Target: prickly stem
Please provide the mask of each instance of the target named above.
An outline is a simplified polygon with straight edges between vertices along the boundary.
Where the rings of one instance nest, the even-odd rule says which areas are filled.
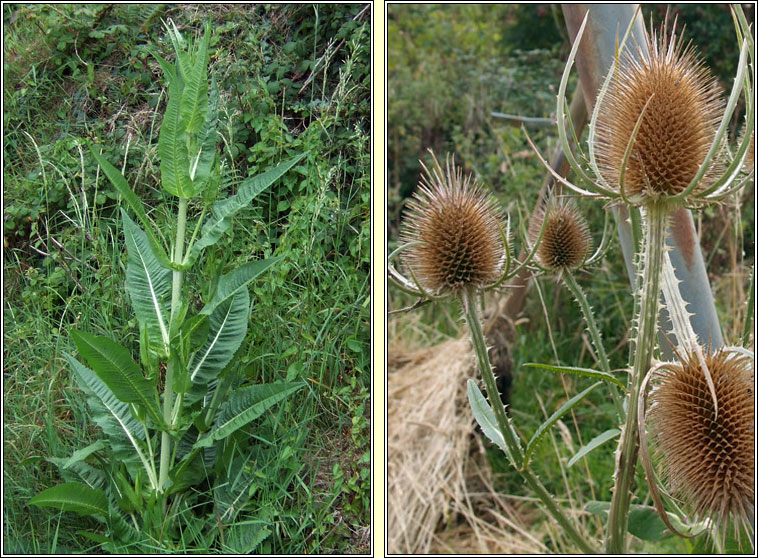
[[[628,515],[632,496],[632,489],[638,456],[637,408],[642,380],[651,366],[656,341],[663,260],[667,209],[664,203],[651,202],[645,209],[644,215],[645,235],[643,256],[641,260],[641,290],[639,298],[639,316],[637,336],[633,344],[634,358],[627,399],[627,411],[626,422],[621,434],[617,451],[617,465],[615,483],[609,512],[605,552],[618,555],[626,553]]]

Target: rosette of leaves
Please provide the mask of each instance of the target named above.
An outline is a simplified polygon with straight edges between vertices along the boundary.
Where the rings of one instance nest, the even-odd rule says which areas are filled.
[[[278,262],[276,257],[246,263],[210,282],[216,289],[198,310],[192,308],[184,276],[207,248],[218,242],[230,227],[235,214],[292,168],[305,154],[294,155],[277,166],[240,183],[234,195],[216,200],[221,173],[217,151],[218,93],[215,81],[208,82],[210,28],[196,41],[186,41],[172,24],[166,26],[177,59],[172,64],[154,53],[168,84],[168,99],[158,141],[162,190],[178,199],[177,217],[172,231],[158,231],[122,174],[93,148],[92,154],[127,206],[121,209],[127,256],[125,287],[140,328],[139,362],[134,360],[130,351],[109,337],[75,330],[71,335],[81,358],[65,355],[75,380],[87,397],[92,419],[100,428],[104,437],[59,463],[65,482],[36,495],[29,503],[95,517],[105,525],[105,534],[88,534],[112,553],[141,543],[172,549],[172,540],[191,525],[205,534],[206,546],[219,535],[219,522],[197,517],[193,508],[224,509],[224,525],[231,523],[250,498],[247,465],[250,455],[250,423],[304,385],[300,383],[247,384],[239,370],[237,357],[243,348],[251,306],[248,284]],[[240,539],[259,542],[271,532],[257,525],[241,526]],[[187,216],[190,199],[200,212],[193,223]],[[164,245],[162,232],[176,235],[171,247]]]

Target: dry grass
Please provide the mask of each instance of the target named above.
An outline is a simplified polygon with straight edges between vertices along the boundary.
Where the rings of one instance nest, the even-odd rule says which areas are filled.
[[[546,548],[532,531],[529,520],[508,497],[496,494],[492,486],[492,473],[486,461],[481,440],[474,433],[474,422],[466,396],[466,380],[474,376],[473,357],[468,338],[446,340],[431,348],[412,351],[396,347],[389,350],[388,405],[388,553],[545,553]]]

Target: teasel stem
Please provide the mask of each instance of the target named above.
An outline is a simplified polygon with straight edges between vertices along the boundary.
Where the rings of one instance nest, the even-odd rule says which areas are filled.
[[[642,382],[651,365],[656,341],[658,316],[660,305],[661,282],[665,245],[666,216],[668,212],[665,201],[652,201],[645,206],[643,216],[643,228],[645,232],[645,244],[641,262],[641,292],[638,293],[640,310],[637,327],[637,335],[633,345],[634,357],[628,392],[626,421],[620,439],[616,457],[615,485],[611,500],[607,526],[606,553],[619,555],[626,553],[628,519],[632,493],[632,486],[636,469],[639,449],[637,418],[638,404]]]
[[[163,416],[167,425],[172,426],[172,409],[174,401],[173,382],[174,369],[176,358],[171,356],[167,364],[164,385]],[[178,209],[176,239],[173,262],[182,263],[186,228],[188,200],[180,197]],[[169,431],[163,431],[161,438],[161,446],[159,480],[159,490],[163,491],[165,484],[168,479],[168,473],[170,466],[171,437]],[[181,290],[184,271],[174,270],[172,278],[172,290],[170,327],[174,326],[174,320],[181,304]],[[163,504],[165,512],[166,502],[165,498]]]
[[[748,346],[750,335],[752,328],[755,297],[755,268],[753,267],[750,278],[749,293],[747,304],[747,309],[744,321],[742,336],[742,342],[743,346]]]
[[[597,554],[598,550],[592,547],[563,512],[551,495],[537,477],[529,469],[523,468],[524,456],[517,434],[505,412],[505,408],[500,399],[495,378],[489,358],[484,335],[477,309],[476,289],[469,287],[461,291],[460,296],[461,303],[469,329],[480,372],[486,388],[490,405],[494,412],[501,433],[514,461],[514,466],[540,499],[550,514],[564,530],[567,535],[585,554]]]
[[[611,373],[610,365],[594,315],[586,297],[570,269],[565,269],[562,273],[562,278],[565,284],[573,294],[579,305],[585,320],[591,340],[596,350],[600,366],[603,372]],[[610,393],[620,421],[624,420],[625,414],[623,408],[623,403],[619,392],[617,386],[609,384]]]

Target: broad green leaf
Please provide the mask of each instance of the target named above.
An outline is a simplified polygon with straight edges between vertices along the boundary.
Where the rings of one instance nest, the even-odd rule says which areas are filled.
[[[181,35],[173,22],[171,22],[171,26],[166,26],[168,33],[173,45],[177,59],[176,66],[178,71],[177,74],[185,81],[190,74],[192,67],[191,65],[190,54],[186,51],[188,44]]]
[[[183,87],[179,109],[181,127],[187,134],[197,134],[200,130],[204,123],[208,104],[208,84],[207,73],[208,55],[207,50],[210,37],[210,27],[206,26],[204,36],[199,42],[198,50],[194,57],[191,68]]]
[[[134,211],[144,228],[151,246],[156,257],[165,268],[171,266],[170,261],[162,245],[154,231],[150,222],[145,212],[141,201],[128,185],[126,180],[119,170],[112,165],[91,146],[90,151],[112,184],[117,190],[129,207]]]
[[[643,540],[654,541],[659,541],[669,537],[673,536],[658,515],[657,511],[653,506],[637,505],[632,505],[629,512],[628,529],[631,534]],[[610,502],[590,501],[585,505],[585,510],[593,515],[597,515],[604,519],[607,518]],[[672,513],[667,513],[670,519],[675,519],[680,525],[682,521]]]
[[[566,402],[542,424],[540,426],[527,444],[525,452],[525,466],[528,462],[530,457],[537,443],[546,432],[564,415],[596,388],[603,383],[599,381],[573,397]]]
[[[551,365],[539,363],[527,363],[522,366],[529,368],[537,368],[547,370],[552,372],[565,373],[584,376],[613,383],[625,390],[626,386],[622,381],[608,373],[585,368]]]
[[[213,297],[200,312],[200,314],[208,315],[212,313],[220,304],[236,294],[240,289],[245,288],[249,282],[253,280],[265,271],[271,266],[279,261],[282,257],[274,257],[244,264],[219,279],[218,285],[215,293]]]
[[[65,511],[71,511],[83,515],[97,515],[108,516],[108,509],[106,495],[102,490],[92,488],[80,483],[70,482],[54,486],[38,494],[29,500],[28,504],[45,507],[51,507]]]
[[[208,337],[210,324],[208,316],[202,315],[197,315],[188,319],[182,324],[181,333],[191,351],[195,351],[202,347]]]
[[[579,449],[573,457],[568,461],[567,467],[571,467],[580,459],[607,441],[617,437],[620,433],[620,429],[610,429],[593,438],[589,443]]]
[[[233,296],[228,298],[216,307],[209,317],[210,323],[208,339],[201,349],[192,355],[188,364],[191,382],[196,385],[204,385],[216,378],[230,360],[243,341],[246,334],[250,303],[248,289],[240,289]]]
[[[469,402],[473,415],[486,437],[504,452],[513,466],[516,467],[516,462],[510,450],[505,443],[503,435],[498,427],[495,415],[489,404],[474,380],[470,379],[467,382],[467,394]]]
[[[253,199],[280,178],[306,154],[303,153],[261,174],[243,181],[237,194],[223,200],[218,201],[212,206],[211,216],[202,227],[201,236],[188,253],[185,265],[193,263],[205,247],[215,244],[230,227],[232,219],[239,210],[248,206]]]
[[[194,183],[194,189],[198,192],[204,192],[212,173],[219,171],[216,167],[216,153],[217,135],[216,128],[218,120],[218,109],[219,97],[218,88],[214,78],[212,79],[208,104],[205,120],[197,138],[198,152],[193,154],[191,162],[190,175]]]
[[[113,539],[107,537],[98,533],[91,532],[82,530],[77,530],[76,533],[86,538],[91,540],[96,543],[101,544],[110,543],[114,543]]]
[[[62,464],[62,468],[70,468],[74,464],[83,461],[93,453],[101,450],[105,448],[105,446],[102,440],[97,440],[96,442],[74,452],[71,457]]]
[[[174,83],[169,86],[169,97],[159,134],[158,153],[160,157],[161,185],[165,191],[175,196],[185,199],[189,199],[194,195],[192,182],[189,175],[189,158],[185,133],[181,126],[179,110],[181,95],[178,85]]]
[[[117,399],[123,402],[138,404],[144,408],[157,425],[165,425],[159,408],[157,391],[153,385],[144,377],[140,368],[132,359],[129,351],[107,337],[97,336],[82,331],[72,330],[71,334],[79,352],[99,378],[107,385]]]
[[[142,444],[145,439],[145,429],[130,412],[128,404],[118,400],[107,385],[91,370],[80,363],[70,355],[64,354],[80,386],[90,398],[88,402],[92,411],[92,419],[98,424],[109,439],[111,447],[118,458],[125,462],[136,455],[153,481],[153,486],[157,486],[153,468],[146,458],[144,453]]]
[[[248,206],[254,198],[270,186],[303,158],[307,153],[302,153],[290,159],[263,173],[247,179],[242,182],[236,195],[230,197],[216,202],[212,209],[213,219],[218,220],[237,213],[242,208]],[[206,227],[212,226],[211,220],[204,227],[204,234]]]
[[[171,270],[161,266],[155,256],[145,235],[122,208],[123,225],[128,255],[126,277],[126,288],[130,296],[135,313],[139,321],[144,324],[148,331],[149,338],[160,347],[165,355],[168,351],[169,339],[167,325],[168,321],[164,309],[164,300],[169,294],[171,287]],[[162,340],[162,344],[157,343]]]
[[[231,393],[226,401],[220,408],[213,427],[206,437],[197,442],[196,447],[206,447],[208,441],[219,440],[223,439],[262,415],[269,408],[304,386],[300,381],[296,383],[283,383],[252,385],[238,390]]]
[[[260,545],[272,532],[269,528],[270,522],[262,520],[248,520],[234,523],[228,526],[225,538],[226,549],[223,551],[228,553],[242,555],[253,554]]]
[[[76,456],[76,451],[70,459],[50,457],[45,460],[52,463],[58,467],[62,480],[68,482],[77,482],[82,483],[92,488],[104,488],[106,484],[106,475],[99,463],[95,466],[91,465],[85,461],[80,459],[74,460]],[[90,448],[84,448],[85,451]],[[98,441],[103,444],[102,440]]]
[[[177,79],[176,68],[150,48],[148,48],[147,52],[156,59],[163,70],[167,81],[169,84],[169,86],[176,84],[178,85],[176,81]]]

